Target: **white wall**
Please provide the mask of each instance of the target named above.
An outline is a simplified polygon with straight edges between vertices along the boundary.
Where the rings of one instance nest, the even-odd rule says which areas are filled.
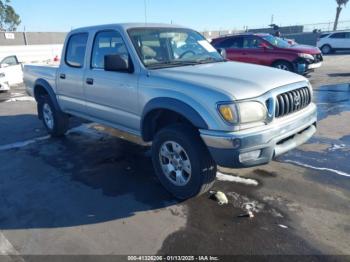
[[[26,46],[0,46],[0,58],[1,60],[5,57],[13,55],[16,55],[19,61],[25,63],[38,63],[46,61],[52,61],[57,55],[60,59],[61,56],[63,45],[30,45]]]

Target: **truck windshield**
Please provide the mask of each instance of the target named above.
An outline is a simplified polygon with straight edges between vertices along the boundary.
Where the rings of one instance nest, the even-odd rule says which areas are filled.
[[[141,60],[146,67],[152,69],[200,64],[221,62],[225,61],[221,55],[217,51],[203,36],[193,30],[176,28],[137,28],[128,30],[129,35],[136,49]]]
[[[274,46],[281,48],[287,48],[291,46],[287,41],[281,38],[272,36],[273,35],[266,35],[268,36],[264,36],[263,39],[267,41]]]

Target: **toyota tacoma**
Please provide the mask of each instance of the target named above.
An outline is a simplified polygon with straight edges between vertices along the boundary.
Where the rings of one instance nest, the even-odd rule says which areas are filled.
[[[155,172],[161,183],[171,194],[180,199],[187,199],[201,194],[209,190],[215,180],[218,166],[233,168],[243,168],[266,164],[276,157],[304,143],[316,133],[317,110],[312,100],[313,91],[309,81],[300,75],[263,66],[226,61],[204,37],[195,31],[180,26],[156,24],[114,24],[76,29],[68,34],[63,50],[62,60],[60,66],[48,66],[28,65],[24,66],[24,80],[27,90],[37,100],[38,114],[49,133],[55,137],[63,136],[69,128],[69,120],[71,116],[76,116],[135,135],[152,144],[152,160]]]

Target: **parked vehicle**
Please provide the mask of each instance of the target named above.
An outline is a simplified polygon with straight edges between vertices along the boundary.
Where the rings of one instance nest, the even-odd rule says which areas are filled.
[[[4,73],[0,73],[0,92],[6,92],[10,91],[10,86],[8,80],[5,75]]]
[[[1,75],[6,78],[6,81],[10,86],[22,83],[23,81],[23,73],[22,64],[18,62],[17,56],[13,55],[2,58],[0,58],[0,77],[1,79]]]
[[[323,33],[317,43],[317,45],[321,50],[323,54],[329,54],[338,51],[346,50],[350,50],[350,31],[345,31],[341,32],[336,32],[324,34]]]
[[[315,69],[321,67],[323,59],[321,52],[318,48],[304,45],[292,45],[283,39],[269,34],[243,34],[239,35],[234,35],[226,36],[211,40],[214,47],[221,51],[224,50],[224,51],[228,60],[257,64],[274,67],[280,69],[301,74],[306,74]]]
[[[266,164],[276,157],[302,144],[312,137],[316,131],[317,109],[312,100],[312,88],[308,80],[301,76],[267,67],[225,61],[203,36],[192,30],[172,25],[148,24],[117,24],[78,29],[69,33],[64,48],[60,66],[54,67],[28,65],[24,67],[24,82],[29,93],[34,96],[38,104],[38,115],[51,135],[57,137],[64,135],[69,127],[69,117],[73,115],[106,125],[137,136],[148,142],[152,142],[152,159],[155,172],[163,186],[177,198],[186,199],[207,192],[215,181],[217,166],[240,168]],[[181,46],[185,46],[182,53],[178,53]]]

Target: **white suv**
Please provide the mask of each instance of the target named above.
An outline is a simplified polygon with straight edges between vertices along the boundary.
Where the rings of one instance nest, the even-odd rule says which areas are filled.
[[[318,42],[317,43],[317,48],[318,46],[321,50],[323,54],[329,54],[338,50],[350,50],[350,31],[344,31],[340,32],[335,32],[327,34],[322,34]]]

